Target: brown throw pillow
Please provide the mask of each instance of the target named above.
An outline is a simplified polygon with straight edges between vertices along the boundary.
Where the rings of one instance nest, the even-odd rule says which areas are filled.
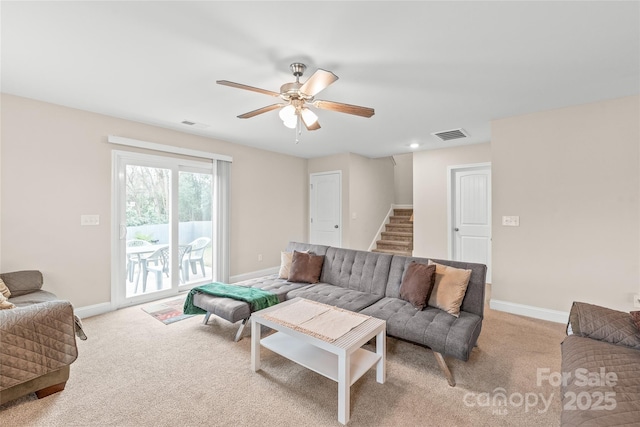
[[[400,298],[410,302],[416,309],[421,310],[426,306],[432,292],[435,280],[436,265],[430,265],[422,264],[415,262],[411,262],[405,272],[400,288]]]
[[[631,311],[630,314],[634,324],[640,333],[640,311]]]
[[[294,251],[292,257],[292,261],[289,276],[289,282],[308,283],[318,283],[320,276],[324,259],[324,256],[315,255]]]
[[[281,265],[279,271],[279,278],[284,279],[289,279],[291,265],[293,253],[291,252],[287,252],[281,251]],[[310,251],[300,251],[304,253],[308,253]]]
[[[460,308],[466,292],[471,273],[471,270],[460,269],[435,263],[430,260],[429,263],[436,266],[435,282],[433,290],[427,305],[439,308],[459,318]]]

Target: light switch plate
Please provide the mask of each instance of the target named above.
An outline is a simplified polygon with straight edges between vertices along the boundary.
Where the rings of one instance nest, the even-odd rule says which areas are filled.
[[[519,226],[519,216],[503,216],[502,219],[502,225],[505,226]]]
[[[636,308],[640,308],[640,294],[635,294],[634,297],[634,307]]]
[[[84,226],[91,226],[91,225],[95,226],[99,225],[99,215],[81,215],[81,225]]]

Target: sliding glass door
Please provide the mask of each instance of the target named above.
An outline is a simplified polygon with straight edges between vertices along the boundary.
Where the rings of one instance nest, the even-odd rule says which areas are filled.
[[[117,230],[114,234],[114,270],[117,277],[113,282],[113,297],[119,307],[165,297],[199,284],[212,281],[214,274],[213,255],[214,217],[215,207],[213,202],[215,167],[213,163],[187,160],[171,157],[157,156],[126,152],[114,152],[114,218],[117,223]]]

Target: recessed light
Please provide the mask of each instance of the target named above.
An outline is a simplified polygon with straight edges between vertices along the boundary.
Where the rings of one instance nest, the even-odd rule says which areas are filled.
[[[413,149],[417,149],[420,145],[419,143],[412,143],[408,146]]]

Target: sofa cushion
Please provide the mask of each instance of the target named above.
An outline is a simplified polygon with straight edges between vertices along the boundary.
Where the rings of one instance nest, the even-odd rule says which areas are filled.
[[[405,300],[411,303],[416,309],[421,310],[426,306],[433,289],[435,281],[435,275],[436,265],[428,265],[412,262],[405,272],[400,289],[400,297]]]
[[[483,318],[475,314],[463,312],[456,318],[437,308],[427,307],[423,310],[417,312],[411,303],[398,298],[386,297],[361,311],[361,313],[385,320],[387,324],[387,335],[420,344],[426,346],[439,353],[465,361],[467,361],[480,333]]]
[[[569,316],[569,324],[574,335],[585,337],[614,344],[625,346],[640,350],[640,335],[637,330],[629,313],[615,310],[597,305],[579,302],[574,302],[571,308]]]
[[[15,297],[37,291],[41,289],[43,282],[43,277],[41,271],[31,270],[26,271],[20,271],[0,274],[0,276],[10,290],[13,298]]]
[[[288,292],[287,299],[291,299],[296,297],[300,297],[352,311],[357,312],[379,300],[383,296],[349,289],[325,283],[318,283],[310,285]]]
[[[436,265],[436,274],[434,287],[427,305],[441,309],[454,316],[458,317],[460,312],[460,306],[465,295],[471,274],[471,270],[457,268],[441,264],[435,263],[430,260],[428,263]]]
[[[50,292],[41,290],[36,292],[33,292],[15,297],[10,298],[9,301],[14,304],[18,307],[22,307],[44,302],[55,301],[60,299],[54,294]]]
[[[287,252],[291,252],[295,251],[302,252],[308,252],[317,255],[325,255],[329,247],[328,246],[312,244],[296,242],[289,242],[284,250]]]
[[[289,281],[301,283],[318,283],[322,269],[324,258],[322,255],[314,255],[309,253],[294,251],[292,257],[292,261],[289,276]]]
[[[378,295],[378,299],[384,295],[390,266],[391,265],[392,255],[386,254],[330,247],[327,251],[321,276],[319,281],[352,290]]]

